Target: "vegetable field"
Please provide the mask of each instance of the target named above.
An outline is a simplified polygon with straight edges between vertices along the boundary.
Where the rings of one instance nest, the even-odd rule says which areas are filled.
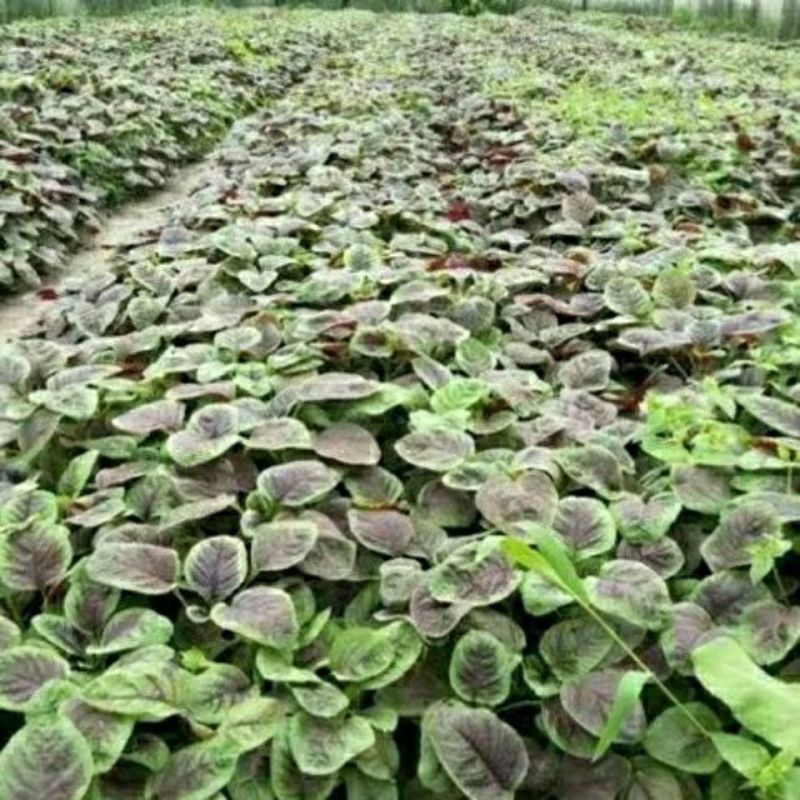
[[[508,17],[204,9],[99,21],[28,23],[0,28],[0,281],[17,322],[0,328],[0,800],[712,800],[800,798],[800,615],[797,542],[800,501],[800,60],[796,46],[683,33],[660,20],[567,16],[535,9]],[[157,193],[181,165],[200,160],[180,197],[85,269],[75,258],[132,200]]]

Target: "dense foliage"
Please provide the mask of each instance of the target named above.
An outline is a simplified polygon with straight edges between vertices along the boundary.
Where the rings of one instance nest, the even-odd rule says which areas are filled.
[[[13,26],[0,31],[0,289],[38,285],[41,273],[61,267],[67,247],[96,223],[99,209],[163,184],[170,169],[205,152],[222,137],[233,120],[282,92],[305,71],[307,38],[296,25],[268,24],[207,11],[200,15],[73,24]]]
[[[742,43],[738,55],[764,72],[742,76],[728,44],[715,43],[705,64],[692,58],[693,38],[653,33],[646,38],[534,16],[521,20],[279,14],[253,26],[256,37],[275,31],[290,63],[302,28],[303,80],[234,129],[210,160],[205,183],[159,228],[129,243],[109,271],[70,278],[39,329],[0,350],[2,477],[0,484],[0,799],[272,800],[440,799],[675,800],[799,797],[797,530],[800,397],[797,389],[800,153],[792,132],[798,101],[778,89],[799,78],[792,55]],[[603,90],[616,104],[591,102]]]

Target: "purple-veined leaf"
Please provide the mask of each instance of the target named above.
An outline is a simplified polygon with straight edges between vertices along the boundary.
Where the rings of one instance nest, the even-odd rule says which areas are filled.
[[[314,437],[313,448],[318,455],[339,463],[355,466],[374,466],[380,461],[381,453],[379,445],[371,433],[361,426],[346,421],[329,426]]]
[[[10,648],[0,654],[0,708],[12,711],[25,711],[30,700],[39,690],[49,682],[68,678],[70,671],[68,663],[50,650],[40,647],[23,645]]]
[[[403,460],[417,467],[436,472],[445,472],[454,468],[474,453],[475,447],[473,439],[463,432],[445,429],[412,432],[399,439],[395,444],[395,450]]]
[[[614,560],[603,563],[597,576],[590,576],[583,580],[591,603],[599,610],[638,626],[648,629],[657,630],[661,629],[668,623],[671,607],[669,592],[665,582],[656,572],[640,562],[623,560]]]
[[[152,544],[136,543],[110,542],[100,544],[86,561],[86,569],[88,577],[97,582],[119,589],[147,595],[167,594],[177,586],[180,564],[177,553],[170,548]]]
[[[289,507],[294,507],[312,504],[322,498],[336,486],[341,478],[340,473],[318,461],[310,460],[300,460],[269,468],[259,475],[258,484],[260,491],[280,504]]]
[[[21,591],[43,591],[48,587],[58,583],[64,578],[72,558],[72,549],[68,531],[65,527],[42,521],[34,520],[20,530],[7,532],[0,543],[0,581],[10,589]]]
[[[157,431],[167,431],[171,432],[179,430],[183,423],[185,409],[183,404],[175,401],[163,400],[139,406],[113,419],[112,423],[115,428],[125,433],[140,436],[146,436]]]
[[[600,737],[608,722],[616,700],[619,685],[626,673],[619,670],[609,669],[590,673],[577,680],[565,684],[561,689],[560,698],[564,708],[577,723],[592,735]],[[632,703],[628,704],[617,731],[611,740],[629,743],[640,740],[645,733],[646,721],[643,708],[637,696]]]
[[[207,603],[223,600],[233,593],[245,581],[247,574],[247,553],[243,542],[236,537],[224,535],[205,538],[194,545],[187,554],[184,564],[184,572],[188,588],[200,595]]]
[[[543,472],[534,471],[524,473],[516,478],[504,475],[494,475],[485,480],[479,488],[475,498],[475,504],[482,515],[491,525],[503,529],[507,528],[513,530],[516,523],[534,522],[549,523],[555,518],[558,496],[550,478]]]
[[[55,800],[82,800],[89,787],[93,772],[93,762],[90,746],[72,722],[63,717],[49,718],[36,718],[27,723],[14,734],[0,753],[0,796],[16,800],[41,800],[46,797]]]
[[[114,615],[108,622],[98,643],[87,647],[87,652],[96,655],[110,654],[152,645],[166,644],[172,638],[173,626],[169,619],[147,608],[128,608]]]
[[[313,717],[303,711],[293,716],[289,726],[289,742],[292,754],[298,766],[303,773],[310,776],[325,776],[335,773],[348,762],[371,747],[375,741],[375,734],[373,729],[363,718],[353,715],[334,720]]]
[[[211,610],[211,618],[216,625],[263,645],[280,649],[291,646],[295,641],[300,630],[295,609],[289,594],[280,589],[262,586],[256,586],[244,590],[235,595],[229,604],[218,604]]]
[[[400,512],[392,510],[364,510],[354,509],[348,512],[348,520],[350,531],[357,541],[370,550],[391,556],[398,556],[405,553],[415,534],[414,526],[409,518]]]
[[[449,777],[469,800],[513,800],[517,788],[522,784],[529,766],[528,757],[522,740],[513,728],[486,709],[473,709],[461,704],[451,703],[436,705],[427,716],[428,733],[434,751]]]
[[[313,521],[287,518],[281,518],[256,526],[252,531],[252,562],[254,572],[276,572],[286,570],[304,561],[316,544],[318,537],[318,527]]]
[[[230,404],[210,404],[197,411],[190,417],[185,430],[172,434],[168,439],[166,444],[167,452],[176,463],[183,467],[193,467],[214,460],[226,452],[239,441],[239,428],[236,410]]]

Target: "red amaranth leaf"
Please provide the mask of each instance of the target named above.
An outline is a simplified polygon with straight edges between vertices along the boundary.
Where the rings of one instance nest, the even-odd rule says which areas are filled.
[[[456,199],[451,204],[446,215],[450,221],[455,222],[472,219],[472,214],[468,205],[462,199]]]

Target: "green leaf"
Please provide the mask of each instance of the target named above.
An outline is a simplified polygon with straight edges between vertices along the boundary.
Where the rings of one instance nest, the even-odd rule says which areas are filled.
[[[97,450],[88,450],[70,461],[66,468],[59,478],[58,487],[58,492],[60,496],[73,500],[80,495],[87,483],[98,460],[99,454]]]
[[[460,464],[475,451],[474,441],[468,434],[458,431],[443,428],[434,430],[424,430],[407,434],[395,443],[395,450],[403,460],[417,467],[435,472],[447,472]]]
[[[354,627],[339,633],[333,641],[329,655],[329,666],[335,677],[341,681],[362,681],[379,674],[389,667],[393,658],[393,652],[384,629],[361,627]]]
[[[192,719],[205,724],[215,724],[224,722],[230,713],[240,704],[251,700],[256,693],[247,675],[237,667],[231,664],[210,662],[202,672],[185,678],[181,686],[181,699]]]
[[[800,437],[800,406],[765,396],[740,392],[735,399],[742,406],[754,417],[768,426],[788,436],[795,437]]]
[[[292,695],[300,707],[313,716],[327,718],[335,717],[345,710],[349,705],[349,700],[346,694],[334,685],[322,682],[306,685],[298,685],[289,687]]]
[[[95,708],[79,699],[68,700],[60,707],[60,713],[67,717],[87,741],[91,748],[95,773],[105,773],[114,766],[128,743],[134,728],[134,722],[132,718],[122,715],[105,712]]]
[[[217,737],[237,752],[243,753],[260,747],[272,738],[281,726],[285,724],[285,706],[275,699],[264,697],[248,697],[248,698],[229,709],[222,715],[222,723],[218,729]]]
[[[609,280],[604,289],[604,300],[607,307],[618,314],[634,316],[643,316],[651,310],[651,301],[649,296],[638,280],[632,277],[616,276]]]
[[[758,774],[770,761],[770,754],[766,747],[742,735],[728,734],[723,732],[713,733],[711,741],[722,759],[740,774],[751,780],[755,780]]]
[[[434,392],[431,398],[431,409],[438,414],[444,414],[457,410],[468,409],[482,402],[489,394],[489,388],[487,384],[480,380],[468,378],[453,378]]]
[[[696,702],[684,703],[683,708],[673,707],[666,710],[650,724],[643,743],[644,748],[650,756],[678,770],[695,774],[712,774],[720,765],[721,759],[710,736],[703,733],[687,716],[687,711],[709,732],[719,731],[722,727],[719,719],[714,712],[702,703]]]
[[[326,800],[336,787],[338,780],[336,774],[317,776],[306,774],[299,768],[292,755],[289,742],[290,735],[288,723],[279,729],[272,741],[270,751],[270,774],[272,787],[278,800]]]
[[[236,751],[226,747],[219,741],[213,740],[188,746],[172,754],[164,768],[153,775],[148,783],[147,796],[153,800],[207,800],[223,789],[234,775],[238,755]]]
[[[615,697],[604,726],[600,732],[594,753],[594,761],[600,759],[620,736],[624,724],[636,707],[643,689],[650,677],[647,673],[635,671],[628,671],[623,675],[618,684]]]
[[[739,644],[730,638],[717,638],[695,649],[692,654],[696,677],[710,693],[726,704],[739,722],[748,730],[779,748],[800,753],[800,729],[795,723],[800,713],[800,686],[784,682],[769,675],[752,662]]]
[[[83,699],[92,706],[111,713],[124,714],[148,720],[158,721],[177,713],[180,705],[179,690],[179,674],[173,666],[157,661],[144,661],[131,664],[121,664],[106,671],[87,684],[83,693]]]
[[[211,619],[218,626],[265,646],[280,649],[293,645],[299,633],[299,624],[294,606],[289,594],[281,589],[263,586],[255,586],[237,593],[228,605],[221,603],[214,606],[211,611]]]
[[[289,740],[292,754],[299,768],[305,775],[320,776],[332,775],[348,762],[372,746],[375,741],[375,734],[371,726],[360,717],[353,716],[337,719],[329,719],[315,718],[304,712],[298,712],[292,719],[289,725]]]

